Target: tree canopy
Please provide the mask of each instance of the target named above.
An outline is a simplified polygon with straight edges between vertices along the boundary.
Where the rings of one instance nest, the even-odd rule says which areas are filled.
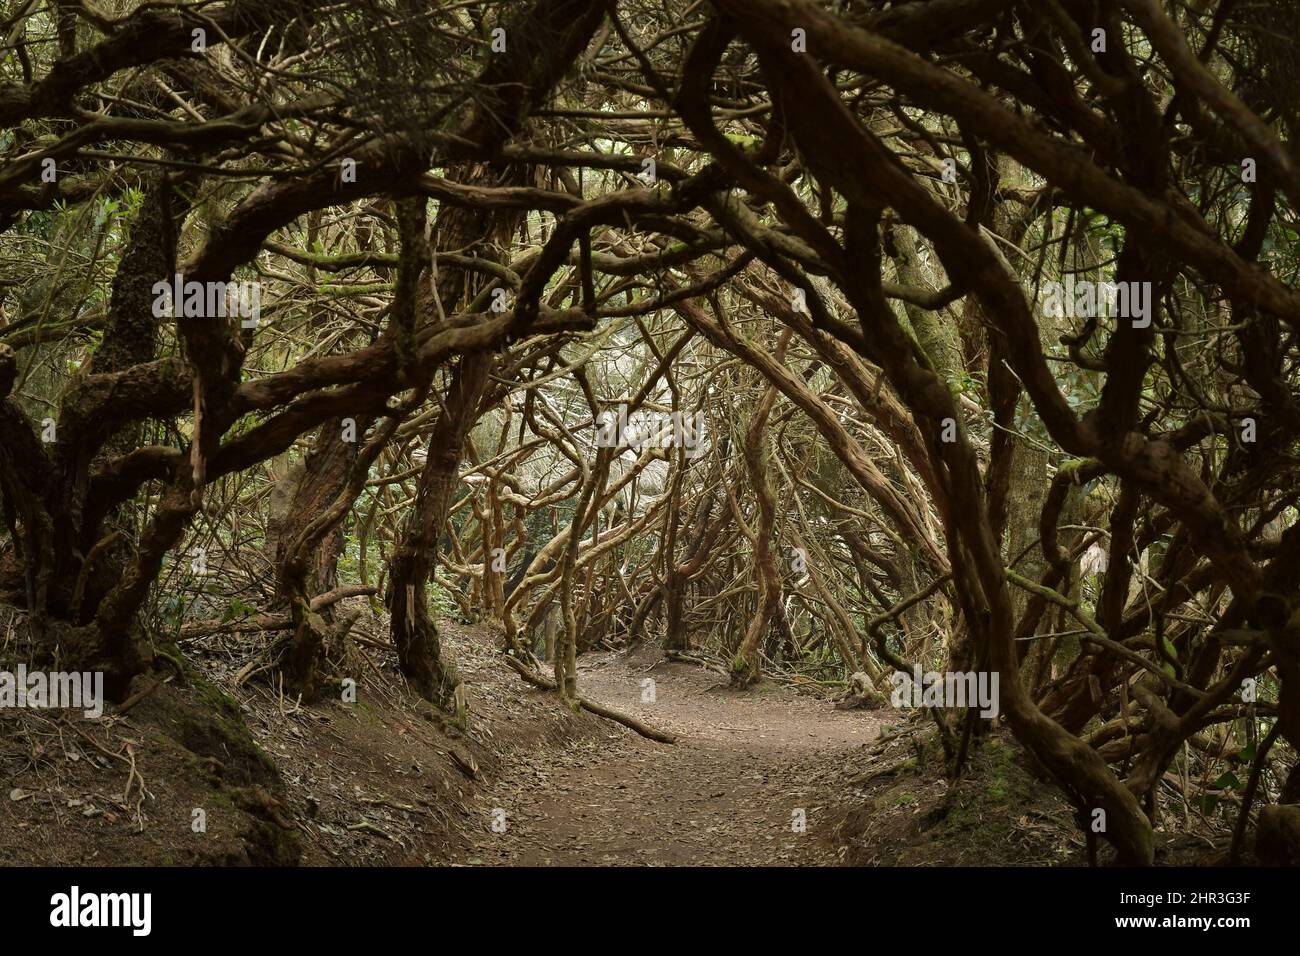
[[[333,658],[360,614],[382,615],[409,687],[452,714],[465,711],[463,681],[439,637],[440,616],[499,622],[499,646],[526,679],[650,734],[668,735],[582,696],[575,660],[583,650],[656,641],[675,658],[720,665],[738,688],[783,673],[887,696],[896,672],[996,673],[1001,719],[1074,805],[1128,863],[1151,863],[1162,782],[1176,760],[1201,801],[1230,794],[1236,853],[1254,808],[1300,803],[1300,486],[1299,251],[1300,7],[1271,0],[446,0],[237,0],[166,3],[7,0],[0,15],[0,477],[5,523],[0,581],[43,659],[104,672],[114,695],[214,632],[240,628],[267,635],[257,667],[310,700],[329,684]],[[988,731],[979,707],[926,706],[953,775]]]

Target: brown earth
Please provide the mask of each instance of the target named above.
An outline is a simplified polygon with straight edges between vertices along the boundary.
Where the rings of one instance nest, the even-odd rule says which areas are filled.
[[[299,707],[267,683],[238,678],[261,645],[236,636],[208,637],[185,645],[186,665],[137,687],[142,694],[124,713],[112,707],[100,721],[49,711],[0,710],[0,864],[181,865],[282,864],[335,865],[754,865],[1078,863],[1082,844],[1057,793],[1028,773],[1018,747],[1005,736],[980,753],[968,778],[951,793],[925,722],[892,709],[837,711],[824,689],[767,682],[743,692],[731,690],[721,675],[691,664],[664,662],[655,648],[584,655],[579,662],[582,695],[677,736],[676,744],[657,744],[610,720],[565,708],[555,694],[530,687],[494,652],[499,638],[486,627],[444,623],[445,636],[469,688],[470,719],[467,728],[455,727],[403,687],[379,619],[368,617],[356,633],[341,676],[353,671],[359,697]],[[4,667],[22,654],[5,644]]]
[[[606,721],[595,736],[575,739],[560,747],[516,756],[480,797],[477,812],[489,817],[498,808],[505,813],[505,831],[480,833],[466,862],[486,864],[559,865],[831,865],[839,861],[832,835],[833,806],[843,798],[841,786],[845,765],[879,734],[884,718],[876,711],[835,711],[829,701],[806,697],[770,684],[743,693],[728,689],[725,679],[693,665],[662,662],[652,649],[630,657],[618,652],[585,656],[579,663],[581,694],[677,735],[675,745],[658,744]],[[654,701],[643,700],[645,680],[654,680]]]

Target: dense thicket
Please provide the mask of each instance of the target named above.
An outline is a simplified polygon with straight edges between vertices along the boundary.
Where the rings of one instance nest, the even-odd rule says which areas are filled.
[[[676,657],[722,659],[741,687],[771,672],[885,688],[894,670],[997,671],[1003,720],[1079,809],[1128,862],[1151,862],[1154,826],[1167,799],[1246,822],[1252,805],[1300,803],[1300,530],[1297,526],[1297,247],[1300,10],[1280,0],[684,0],[79,2],[7,0],[0,16],[0,480],[6,525],[1,580],[46,658],[106,671],[117,694],[183,644],[225,628],[266,632],[266,667],[305,696],[323,693],[355,615],[340,600],[365,595],[385,618],[410,687],[450,711],[465,706],[459,676],[439,644],[439,614],[500,621],[501,645],[524,674],[580,703],[575,654],[594,646],[657,640]],[[987,725],[976,710],[933,710],[954,774]]]

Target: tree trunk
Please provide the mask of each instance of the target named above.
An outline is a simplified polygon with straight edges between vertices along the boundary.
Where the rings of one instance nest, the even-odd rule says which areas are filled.
[[[747,433],[743,456],[759,510],[759,520],[752,539],[755,565],[758,573],[759,593],[757,609],[732,663],[731,682],[733,686],[746,687],[758,681],[762,675],[761,645],[775,615],[779,613],[782,594],[780,574],[772,546],[772,538],[775,522],[775,502],[767,470],[767,452],[764,431],[777,394],[776,386],[769,386],[753,416]],[[783,360],[784,346],[790,335],[787,330],[778,349],[778,361]]]
[[[454,664],[445,658],[436,623],[428,612],[427,587],[437,561],[438,545],[454,490],[459,481],[459,468],[464,441],[478,416],[478,402],[494,359],[490,353],[476,353],[463,357],[445,401],[445,412],[431,432],[427,460],[418,480],[416,496],[403,531],[401,542],[390,559],[386,601],[390,617],[390,633],[398,655],[400,669],[417,692],[445,710],[458,709],[456,697],[461,682]]]

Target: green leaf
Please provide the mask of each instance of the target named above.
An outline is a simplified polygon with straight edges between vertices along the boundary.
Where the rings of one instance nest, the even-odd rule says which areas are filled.
[[[1229,789],[1240,792],[1243,788],[1243,784],[1235,774],[1230,771],[1225,771],[1214,783],[1215,787],[1221,789]]]

